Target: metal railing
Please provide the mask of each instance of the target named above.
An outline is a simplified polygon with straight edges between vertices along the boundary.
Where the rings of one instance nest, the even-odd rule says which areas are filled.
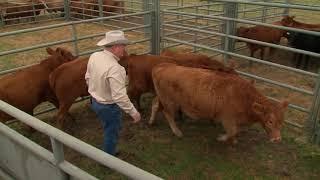
[[[68,162],[64,158],[64,154],[63,147],[64,145],[106,166],[132,179],[143,180],[159,180],[162,179],[141,169],[115,157],[104,152],[66,133],[51,126],[28,114],[0,100],[0,109],[4,112],[17,119],[38,131],[49,136],[50,137],[53,153],[53,159],[52,154],[48,158],[48,153],[43,153],[43,150],[36,149],[30,145],[30,142],[26,141],[21,141],[21,138],[16,136],[19,134],[4,128],[7,127],[0,122],[0,132],[6,136],[22,145],[29,150],[32,151],[39,156],[55,165],[58,169],[62,171],[67,175],[64,176],[71,175],[83,179],[97,179],[83,171],[77,168]]]

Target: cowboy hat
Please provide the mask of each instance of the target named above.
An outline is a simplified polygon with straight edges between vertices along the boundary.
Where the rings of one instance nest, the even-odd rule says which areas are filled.
[[[106,32],[105,37],[98,42],[97,45],[98,46],[110,46],[119,44],[123,44],[125,45],[129,44],[129,40],[124,36],[124,32],[119,30],[116,30],[112,31]]]

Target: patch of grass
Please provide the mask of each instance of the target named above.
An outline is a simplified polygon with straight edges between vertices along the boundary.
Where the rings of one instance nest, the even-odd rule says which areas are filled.
[[[7,55],[5,56],[0,56],[0,71],[11,69],[15,67],[15,63],[12,60],[14,56],[15,55]],[[10,47],[7,43],[3,42],[1,42],[0,45],[0,52],[3,51],[9,47]]]

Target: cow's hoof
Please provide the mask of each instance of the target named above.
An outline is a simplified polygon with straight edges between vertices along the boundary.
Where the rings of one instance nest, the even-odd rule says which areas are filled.
[[[182,138],[183,136],[182,132],[180,131],[176,131],[178,132],[174,132],[174,133],[177,137]]]
[[[217,141],[221,141],[224,142],[228,140],[228,136],[226,134],[222,134],[221,136],[220,134],[218,138],[217,136]]]

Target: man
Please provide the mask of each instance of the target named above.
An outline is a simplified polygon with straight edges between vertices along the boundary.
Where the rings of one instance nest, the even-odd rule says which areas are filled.
[[[112,155],[116,155],[116,147],[121,124],[121,108],[133,118],[133,122],[135,123],[139,122],[141,118],[140,114],[133,105],[129,99],[126,90],[125,82],[126,74],[125,69],[118,62],[126,53],[125,47],[129,42],[125,37],[123,32],[118,30],[114,31],[110,31],[106,33],[104,38],[97,43],[98,46],[104,46],[104,51],[96,52],[90,56],[85,77],[88,87],[88,91],[92,98],[92,102],[91,106],[97,115],[102,124],[104,132],[104,141],[103,150]]]

